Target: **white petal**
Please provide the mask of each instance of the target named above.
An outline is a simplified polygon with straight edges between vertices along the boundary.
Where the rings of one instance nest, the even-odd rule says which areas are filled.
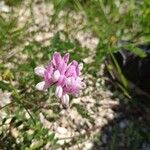
[[[66,106],[70,105],[69,104],[69,95],[68,94],[64,94],[61,99],[62,100],[62,104]]]
[[[36,86],[36,89],[41,91],[44,90],[45,90],[45,81],[41,81],[43,82],[39,82]]]
[[[59,70],[56,70],[53,75],[53,81],[56,82],[58,81],[60,77],[60,73]]]
[[[34,70],[35,74],[36,74],[42,77],[44,76],[45,68],[43,67],[36,67]]]
[[[80,63],[79,66],[79,67],[80,72],[83,68],[83,63]]]
[[[61,98],[63,93],[63,90],[61,86],[57,86],[56,89],[55,93],[56,97]]]

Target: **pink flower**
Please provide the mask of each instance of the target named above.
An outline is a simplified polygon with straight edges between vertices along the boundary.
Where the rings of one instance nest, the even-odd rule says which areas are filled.
[[[51,86],[54,85],[56,86],[56,90],[55,94],[57,98],[61,99],[61,101],[63,104],[64,105],[68,105],[69,103],[69,95],[75,95],[79,94],[80,90],[83,90],[81,89],[85,88],[85,84],[80,76],[81,75],[81,71],[83,67],[83,64],[78,64],[78,62],[74,60],[69,64],[68,63],[69,59],[69,55],[68,53],[63,56],[63,57],[57,52],[55,52],[52,59],[49,64],[46,68],[42,67],[36,67],[35,69],[35,73],[43,78],[43,81],[37,84],[36,87],[39,91],[45,90]]]

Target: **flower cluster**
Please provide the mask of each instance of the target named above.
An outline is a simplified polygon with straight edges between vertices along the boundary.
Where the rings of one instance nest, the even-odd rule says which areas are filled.
[[[43,78],[43,81],[37,84],[36,87],[39,90],[45,90],[51,86],[54,85],[56,86],[56,90],[55,93],[56,97],[60,99],[63,105],[68,105],[69,103],[69,95],[78,95],[81,89],[85,88],[85,83],[81,80],[83,80],[81,77],[81,71],[83,67],[83,64],[78,64],[78,62],[74,60],[70,63],[68,64],[69,59],[69,55],[68,53],[66,54],[62,57],[60,53],[56,52],[55,52],[52,59],[46,68],[42,67],[36,67],[35,69],[35,73]]]

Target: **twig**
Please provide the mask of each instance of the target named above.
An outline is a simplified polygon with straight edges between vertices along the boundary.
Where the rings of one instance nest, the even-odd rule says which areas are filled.
[[[10,106],[8,105],[12,105],[15,101],[13,101],[9,103],[4,106],[0,107],[0,110],[5,109],[3,108]]]
[[[24,105],[24,108],[27,112],[31,118],[34,124],[36,125],[36,122],[32,115],[26,107]]]

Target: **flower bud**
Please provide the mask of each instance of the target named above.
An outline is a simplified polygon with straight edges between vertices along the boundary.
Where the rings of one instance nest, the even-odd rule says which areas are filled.
[[[43,67],[36,67],[34,70],[34,72],[38,75],[42,77],[44,76],[45,68]]]
[[[56,92],[55,93],[56,97],[61,98],[63,93],[63,90],[61,86],[57,86],[56,88]]]
[[[64,106],[68,106],[69,104],[69,95],[68,94],[64,94],[61,98],[62,103]]]
[[[40,91],[45,90],[45,81],[41,81],[43,82],[39,82],[36,86],[36,89]]]

